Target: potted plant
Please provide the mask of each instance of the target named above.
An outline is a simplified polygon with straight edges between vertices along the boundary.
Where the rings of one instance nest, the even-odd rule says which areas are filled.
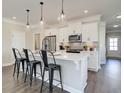
[[[84,45],[83,48],[86,52],[88,48],[88,46],[86,45]]]

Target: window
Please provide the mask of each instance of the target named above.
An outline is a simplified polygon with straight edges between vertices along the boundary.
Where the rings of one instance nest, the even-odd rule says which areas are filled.
[[[110,38],[109,41],[109,49],[112,51],[117,51],[118,49],[118,38]]]

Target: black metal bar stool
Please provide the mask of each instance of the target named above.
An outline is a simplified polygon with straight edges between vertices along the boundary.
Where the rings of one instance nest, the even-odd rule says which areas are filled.
[[[24,72],[24,62],[26,62],[26,58],[23,58],[21,55],[21,54],[17,48],[12,48],[13,53],[15,58],[15,62],[14,66],[13,77],[15,74],[16,68],[17,66],[17,80],[19,76],[20,67],[20,63],[22,63],[23,74]]]
[[[24,52],[26,57],[26,61],[27,65],[25,78],[24,82],[26,82],[27,77],[28,67],[30,67],[30,87],[32,84],[33,71],[34,71],[35,79],[36,77],[36,66],[39,65],[40,66],[41,76],[42,78],[42,66],[41,61],[35,59],[34,55],[31,50],[27,49],[23,49]],[[29,58],[32,57],[32,60]]]
[[[40,55],[42,58],[44,65],[43,73],[42,77],[42,81],[40,93],[42,93],[43,83],[44,85],[44,79],[45,71],[48,71],[49,73],[49,93],[52,93],[53,91],[53,85],[54,75],[54,71],[57,70],[59,71],[60,79],[61,89],[63,90],[62,80],[61,71],[61,66],[57,64],[56,63],[55,58],[52,52],[50,52],[51,56],[53,57],[54,63],[52,63],[48,64],[47,51],[46,50],[42,50],[38,53],[40,53]],[[57,83],[57,85],[58,85],[58,84]]]

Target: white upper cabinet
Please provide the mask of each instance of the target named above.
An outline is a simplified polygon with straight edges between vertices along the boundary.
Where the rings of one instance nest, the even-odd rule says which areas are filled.
[[[82,41],[89,41],[87,40],[94,41],[98,41],[98,23],[96,22],[91,22],[93,23],[88,23],[82,24],[82,29],[83,27],[82,34]]]
[[[80,34],[81,34],[82,28],[81,23],[72,23],[74,24],[70,24],[68,28],[69,32],[69,35]]]
[[[84,42],[89,40],[92,41],[98,41],[98,23],[96,22],[93,22],[89,23],[84,23],[86,24],[76,23],[70,24],[68,28],[69,35],[78,34],[82,34],[82,41]]]
[[[57,40],[59,43],[62,42],[68,42],[68,38],[70,34],[71,35],[78,34],[78,35],[82,34],[82,41],[84,42],[89,40],[92,41],[98,41],[98,22],[93,22],[89,23],[81,24],[81,22],[77,23],[72,23],[70,24],[66,27],[58,28],[50,29],[46,30],[44,34],[46,35],[44,36],[55,35],[56,35],[57,39]]]
[[[62,27],[64,28],[59,28],[58,30],[58,34],[59,42],[68,42],[68,38],[69,32],[68,27]]]

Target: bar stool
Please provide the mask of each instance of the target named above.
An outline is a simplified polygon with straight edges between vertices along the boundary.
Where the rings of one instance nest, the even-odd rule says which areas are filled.
[[[44,85],[44,79],[45,71],[48,71],[49,73],[49,93],[52,93],[53,91],[53,86],[54,72],[55,70],[59,71],[60,79],[60,81],[59,81],[61,85],[61,89],[63,90],[62,80],[61,71],[61,66],[57,64],[56,63],[55,58],[52,52],[49,53],[52,55],[54,62],[55,63],[52,63],[48,64],[47,51],[45,50],[40,50],[40,52],[39,52],[44,64],[43,74],[42,77],[42,81],[40,93],[42,93],[43,83]],[[58,85],[58,84],[57,83],[57,85]]]
[[[34,70],[35,79],[36,77],[36,66],[39,65],[40,66],[41,76],[42,78],[42,66],[41,61],[35,59],[34,55],[31,50],[27,49],[23,49],[24,52],[26,57],[26,61],[27,65],[25,78],[24,82],[26,82],[28,69],[28,65],[30,68],[30,86],[32,86],[32,82],[33,72]],[[34,59],[30,60],[30,58],[31,57]],[[30,57],[29,58],[29,56],[30,56]]]
[[[14,66],[13,77],[15,75],[16,67],[17,65],[17,80],[19,76],[20,67],[20,63],[22,63],[23,74],[24,72],[24,62],[26,62],[26,58],[22,57],[21,54],[17,48],[12,48],[13,53],[15,58],[15,62]]]

